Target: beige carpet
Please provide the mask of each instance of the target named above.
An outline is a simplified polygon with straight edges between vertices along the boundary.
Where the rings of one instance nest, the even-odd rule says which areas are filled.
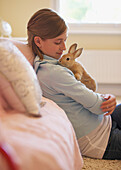
[[[94,159],[83,157],[84,163],[84,165],[82,169],[82,170],[86,169],[84,170],[121,170],[121,160],[104,160]]]

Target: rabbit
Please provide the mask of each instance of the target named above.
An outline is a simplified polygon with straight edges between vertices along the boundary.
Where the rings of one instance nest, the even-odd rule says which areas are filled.
[[[59,64],[65,67],[66,67],[72,71],[75,76],[76,79],[80,81],[84,84],[85,84],[86,87],[94,91],[96,91],[97,87],[96,81],[90,76],[92,75],[88,75],[90,74],[85,70],[84,66],[83,66],[78,62],[75,61],[76,58],[80,56],[83,50],[83,48],[80,48],[76,50],[77,46],[77,44],[75,43],[71,45],[69,49],[67,54],[63,55],[59,60],[59,62],[58,60]]]

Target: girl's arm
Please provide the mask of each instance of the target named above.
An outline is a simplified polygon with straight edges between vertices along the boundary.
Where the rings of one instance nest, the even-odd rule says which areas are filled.
[[[76,80],[73,74],[70,70],[67,69],[62,67],[58,70],[55,70],[55,72],[51,74],[52,78],[53,82],[52,80],[51,86],[54,86],[54,89],[59,93],[61,93],[68,97],[69,97],[78,103],[79,103],[84,106],[83,107],[87,109],[93,113],[98,114],[102,114],[104,113],[101,108],[101,105],[105,99],[101,96],[101,94],[93,92],[94,91],[90,90],[83,84],[79,81]]]

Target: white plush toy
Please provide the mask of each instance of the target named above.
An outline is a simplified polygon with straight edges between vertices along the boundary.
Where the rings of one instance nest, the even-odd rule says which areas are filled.
[[[0,33],[1,37],[11,37],[12,29],[9,23],[5,21],[0,18]]]
[[[91,76],[80,63],[75,61],[75,59],[81,55],[83,48],[80,48],[76,50],[77,46],[76,42],[75,44],[72,44],[69,49],[67,54],[63,55],[59,60],[59,62],[62,66],[66,67],[71,70],[74,74],[76,79],[82,82],[82,83],[86,85],[86,87],[94,91],[96,91],[96,85],[97,87],[96,82]]]

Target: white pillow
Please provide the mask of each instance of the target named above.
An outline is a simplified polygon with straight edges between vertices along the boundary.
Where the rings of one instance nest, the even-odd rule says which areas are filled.
[[[41,104],[42,91],[39,85],[36,74],[34,71],[34,70],[30,64],[25,57],[13,43],[9,41],[4,40],[0,40],[0,72],[2,76],[2,79],[6,80],[10,83],[11,87],[12,87],[15,94],[13,96],[11,93],[9,89],[11,88],[7,88],[8,92],[9,91],[8,95],[9,93],[8,98],[6,95],[5,98],[6,98],[8,103],[10,104],[12,108],[17,109],[20,111],[24,109],[20,107],[19,104],[15,106],[15,105],[14,101],[12,105],[10,100],[16,100],[15,97],[16,96],[18,97],[18,101],[20,101],[23,105],[25,109],[25,112],[36,116],[40,116],[40,109],[41,107],[40,102]],[[12,96],[10,99],[10,95]]]
[[[3,108],[6,109],[12,108],[13,109],[17,110],[21,112],[26,112],[26,110],[24,106],[14,91],[13,86],[12,88],[11,84],[5,76],[0,72],[0,96],[3,102],[0,103],[1,105],[2,103]]]

